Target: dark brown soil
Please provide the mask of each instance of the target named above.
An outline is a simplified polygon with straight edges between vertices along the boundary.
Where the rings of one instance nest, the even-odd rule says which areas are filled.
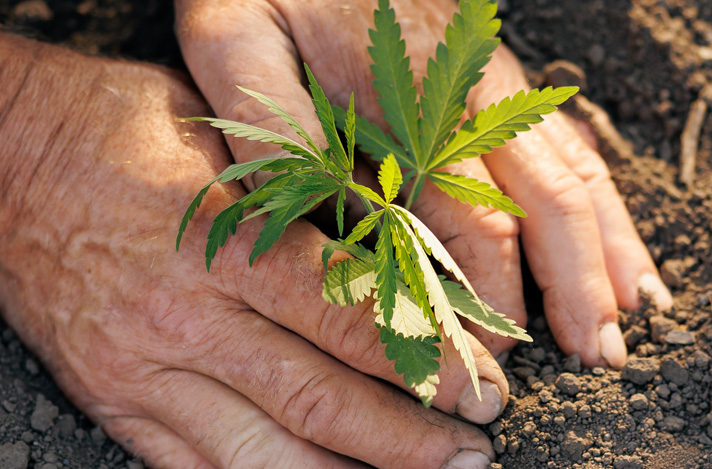
[[[642,236],[675,296],[676,307],[663,315],[650,305],[619,314],[631,357],[623,372],[582,368],[576,356],[567,358],[556,348],[541,313],[540,300],[533,286],[528,297],[534,343],[518,346],[506,366],[513,396],[500,419],[487,427],[500,459],[492,467],[515,468],[712,468],[712,253],[710,249],[712,226],[712,111],[704,117],[697,155],[694,185],[688,187],[679,181],[680,140],[692,102],[705,97],[712,106],[712,5],[708,0],[500,0],[504,23],[503,38],[527,64],[534,82],[544,81],[543,69],[556,60],[565,59],[582,69],[571,76],[588,84],[582,94],[608,112],[614,124],[634,151],[610,137],[610,129],[601,129],[603,151]],[[140,467],[68,403],[36,360],[28,354],[5,324],[0,322],[0,468]],[[171,2],[154,0],[18,1],[0,0],[0,22],[24,33],[90,53],[127,56],[182,67],[172,31]]]

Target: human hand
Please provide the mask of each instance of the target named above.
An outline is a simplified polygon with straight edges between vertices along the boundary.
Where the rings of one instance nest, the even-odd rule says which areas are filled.
[[[382,467],[485,467],[494,454],[485,435],[475,427],[422,404],[384,381],[403,385],[384,355],[373,320],[371,303],[343,309],[326,304],[321,296],[323,269],[320,256],[325,237],[306,221],[295,222],[275,248],[248,267],[246,261],[263,220],[245,224],[206,274],[202,246],[213,215],[246,192],[238,183],[210,190],[176,254],[174,241],[181,215],[197,190],[232,161],[219,134],[206,126],[176,122],[176,116],[202,115],[208,111],[190,87],[168,70],[153,66],[91,58],[7,35],[0,35],[0,57],[4,87],[0,92],[0,194],[0,305],[5,319],[44,363],[70,398],[118,442],[157,467],[363,467],[359,461]],[[488,352],[472,338],[471,342],[480,373],[484,402],[477,401],[467,372],[451,344],[444,344],[449,360],[440,375],[444,381],[432,406],[481,424],[493,420],[507,400],[507,381]]]
[[[579,353],[585,366],[608,365],[621,368],[627,355],[617,320],[617,308],[636,308],[639,302],[638,288],[649,290],[661,308],[670,308],[673,299],[660,280],[649,254],[639,238],[601,158],[561,115],[555,115],[490,155],[448,167],[449,171],[467,175],[497,186],[514,199],[530,216],[517,222],[509,215],[482,207],[468,208],[427,184],[412,210],[438,235],[483,298],[493,307],[524,325],[526,320],[521,277],[518,239],[519,235],[533,275],[542,291],[548,322],[560,347],[566,354]],[[375,1],[290,1],[176,0],[178,35],[184,57],[197,83],[219,117],[255,124],[286,135],[294,134],[285,123],[233,88],[235,84],[261,92],[276,100],[313,135],[321,133],[309,96],[302,82],[301,61],[307,62],[331,101],[345,107],[353,90],[358,113],[386,128],[372,87],[367,48]],[[427,62],[457,6],[454,1],[393,0],[417,84],[420,88]],[[469,116],[493,102],[527,87],[521,68],[511,53],[501,46],[486,69],[485,77],[470,95],[468,110]],[[275,148],[264,144],[229,138],[228,142],[238,162],[276,155]],[[514,345],[512,341],[485,332],[470,323],[466,326],[498,357]],[[263,181],[246,181],[249,189]]]

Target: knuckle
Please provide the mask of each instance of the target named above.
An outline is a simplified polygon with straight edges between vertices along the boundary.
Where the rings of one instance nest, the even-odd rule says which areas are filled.
[[[586,185],[583,180],[578,177],[566,168],[557,169],[550,171],[540,183],[540,193],[542,194],[543,202],[548,206],[550,210],[556,213],[571,214],[581,212],[583,208],[591,207],[591,200]]]
[[[288,394],[282,406],[281,419],[282,423],[294,433],[303,438],[311,440],[318,440],[320,445],[326,445],[335,440],[343,440],[348,438],[346,422],[352,421],[347,415],[353,399],[352,390],[337,376],[327,370],[316,370],[310,378],[306,380],[302,386]]]

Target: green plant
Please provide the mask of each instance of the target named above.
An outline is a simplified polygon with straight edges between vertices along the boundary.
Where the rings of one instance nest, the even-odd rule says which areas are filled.
[[[268,215],[249,258],[250,264],[280,238],[288,224],[334,194],[337,198],[336,220],[339,233],[343,237],[345,191],[351,190],[363,201],[368,213],[344,240],[326,242],[323,253],[325,276],[323,295],[327,301],[341,305],[353,304],[373,296],[376,325],[388,359],[395,361],[395,370],[428,406],[436,393],[442,332],[451,339],[461,355],[479,395],[476,365],[458,316],[471,320],[489,331],[522,340],[531,340],[524,330],[480,300],[460,269],[431,231],[409,211],[427,179],[449,195],[465,203],[493,207],[518,216],[526,216],[522,209],[498,190],[478,180],[445,172],[443,167],[491,151],[535,123],[578,90],[572,87],[521,92],[482,111],[455,131],[463,113],[467,92],[482,78],[481,70],[499,43],[495,0],[460,0],[460,10],[446,30],[446,42],[438,44],[434,59],[429,60],[422,96],[418,98],[400,30],[388,0],[379,0],[379,7],[374,13],[375,29],[370,30],[372,67],[379,102],[393,137],[354,113],[353,93],[347,110],[331,106],[307,65],[305,67],[316,113],[321,123],[329,148],[323,149],[277,103],[260,93],[240,88],[288,123],[304,143],[247,124],[212,118],[190,118],[185,120],[206,121],[230,135],[277,144],[294,156],[232,165],[203,187],[188,208],[179,229],[177,244],[212,183],[237,180],[257,170],[275,172],[275,177],[219,213],[209,231],[205,256],[208,271],[216,252],[236,230],[237,224],[263,214]],[[381,163],[378,178],[383,195],[353,181],[355,145]],[[405,208],[393,203],[406,181],[412,182]],[[328,269],[328,259],[338,249],[353,256]],[[438,274],[431,262],[432,256],[461,283],[455,283]],[[374,230],[378,233],[374,252],[358,242]],[[336,129],[343,130],[345,147]]]

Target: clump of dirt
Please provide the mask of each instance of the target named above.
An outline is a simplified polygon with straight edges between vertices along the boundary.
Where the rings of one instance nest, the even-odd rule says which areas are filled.
[[[486,427],[500,460],[492,468],[712,468],[712,252],[710,248],[712,223],[712,112],[701,121],[693,184],[680,184],[679,172],[682,135],[692,103],[703,99],[712,107],[712,4],[705,0],[499,0],[505,42],[524,60],[534,82],[543,81],[543,69],[556,60],[566,60],[565,74],[585,84],[581,94],[605,110],[623,137],[619,142],[605,127],[600,135],[610,148],[603,152],[640,233],[675,297],[675,309],[662,313],[649,304],[619,315],[631,358],[621,372],[601,368],[583,369],[577,356],[564,357],[556,347],[541,312],[540,300],[530,278],[527,298],[534,344],[520,344],[505,367],[512,391],[508,406],[498,420]],[[135,468],[142,467],[67,402],[39,364],[27,353],[4,323],[0,324],[0,468],[53,468],[66,467]],[[7,27],[89,53],[126,56],[183,68],[172,30],[172,1],[136,0],[33,0],[0,2],[0,22]]]

